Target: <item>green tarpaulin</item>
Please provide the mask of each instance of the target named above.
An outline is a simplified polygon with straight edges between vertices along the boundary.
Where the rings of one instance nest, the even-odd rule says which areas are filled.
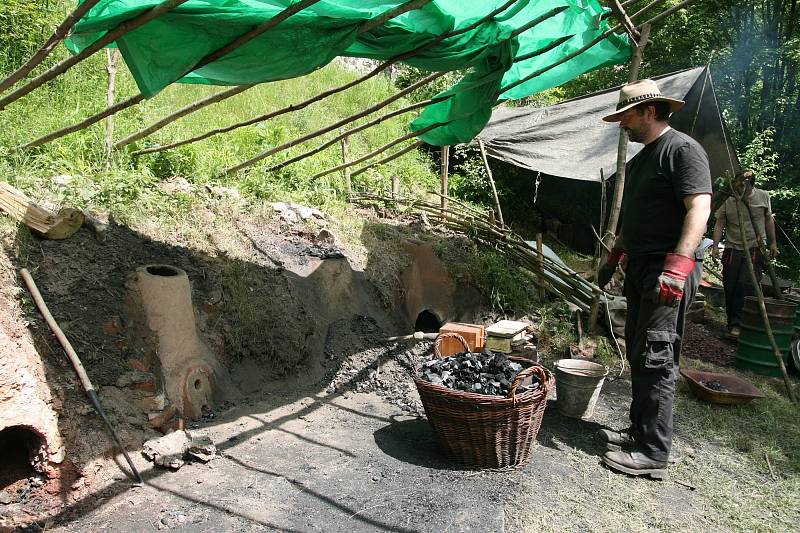
[[[203,58],[298,2],[287,0],[188,0],[173,10],[118,39],[117,44],[142,93],[149,98],[173,82],[227,85],[260,83],[303,76],[326,65],[337,56],[362,57],[385,60],[431,41],[440,34],[466,27],[505,4],[507,0],[433,0],[421,8],[396,17],[370,31],[358,34],[359,25],[405,3],[400,0],[322,0],[299,12],[224,57],[194,71],[194,66]],[[469,70],[461,81],[443,93],[451,97],[429,107],[410,125],[413,132],[437,123],[444,125],[419,136],[432,145],[457,144],[471,140],[488,121],[493,106],[503,100],[520,98],[563,83],[592,69],[629,60],[630,46],[626,36],[611,35],[586,52],[510,90],[502,89],[563,58],[605,32],[609,26],[600,18],[606,9],[596,0],[519,0],[492,20],[472,30],[446,40],[407,61],[411,65],[430,71]],[[159,0],[102,0],[76,25],[66,44],[74,52],[83,49],[109,30],[159,4]],[[566,8],[515,37],[512,32],[556,8]],[[515,63],[515,58],[540,50],[566,36],[572,37],[550,51]]]

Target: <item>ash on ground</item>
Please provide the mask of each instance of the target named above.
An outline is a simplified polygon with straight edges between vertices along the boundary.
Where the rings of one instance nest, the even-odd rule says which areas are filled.
[[[506,355],[499,353],[474,353],[462,352],[451,357],[431,359],[423,363],[420,373],[421,378],[433,384],[442,385],[448,388],[472,393],[501,396],[508,396],[514,379],[522,369],[522,365],[510,360]],[[535,390],[539,387],[538,378],[534,378],[533,382],[528,386],[519,385],[516,392],[521,393]]]
[[[382,340],[388,336],[371,316],[356,315],[335,322],[329,327],[324,349],[325,357],[324,365],[330,368],[324,379],[327,393],[346,393],[350,391],[361,393],[375,393],[411,416],[424,417],[424,410],[412,379],[415,363],[432,352],[433,343],[429,342],[402,342],[386,343]]]

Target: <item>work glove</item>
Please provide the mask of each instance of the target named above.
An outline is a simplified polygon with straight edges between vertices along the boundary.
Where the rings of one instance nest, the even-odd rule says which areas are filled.
[[[597,276],[597,285],[602,289],[609,283],[615,272],[617,266],[625,254],[623,250],[613,248],[606,262],[599,268]]]
[[[683,296],[683,291],[687,277],[693,270],[696,264],[694,258],[690,258],[679,254],[670,253],[666,255],[662,273],[658,278],[656,287],[654,293],[654,299],[657,304],[675,307],[679,304]]]

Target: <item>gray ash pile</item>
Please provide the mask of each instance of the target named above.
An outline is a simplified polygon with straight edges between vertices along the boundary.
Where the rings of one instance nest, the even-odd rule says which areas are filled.
[[[523,369],[522,365],[511,360],[503,354],[499,353],[486,354],[482,353],[459,353],[450,357],[444,358],[436,358],[423,362],[420,371],[420,378],[433,384],[442,385],[451,389],[480,394],[504,396],[508,396],[515,377]],[[519,394],[538,389],[540,385],[538,377],[534,375],[530,383],[518,385],[516,393]]]

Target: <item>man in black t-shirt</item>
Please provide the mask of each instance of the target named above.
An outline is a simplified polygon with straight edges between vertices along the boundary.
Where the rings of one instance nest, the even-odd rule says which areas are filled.
[[[604,287],[611,278],[623,253],[628,255],[624,292],[628,304],[625,332],[628,359],[631,370],[632,396],[629,428],[621,431],[601,430],[597,436],[609,445],[610,450],[603,457],[603,462],[613,469],[634,475],[646,474],[656,478],[663,477],[671,453],[673,426],[672,408],[685,315],[699,284],[702,256],[696,251],[704,233],[710,213],[712,185],[707,155],[701,146],[689,136],[669,128],[668,116],[683,106],[682,101],[664,97],[653,80],[643,80],[623,86],[615,113],[603,118],[605,122],[618,122],[631,141],[645,144],[644,148],[627,165],[621,229],[609,258],[598,273],[598,285]]]

